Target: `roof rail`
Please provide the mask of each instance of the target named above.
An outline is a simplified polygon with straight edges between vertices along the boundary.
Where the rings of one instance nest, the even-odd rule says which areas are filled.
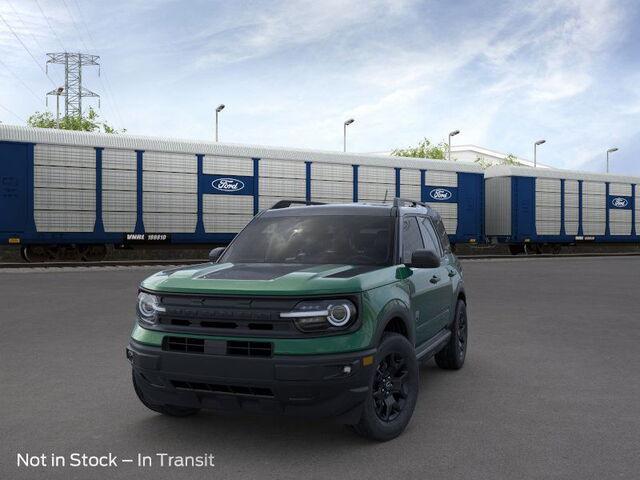
[[[399,197],[395,197],[393,203],[394,208],[395,207],[410,206],[416,207],[414,206],[421,206],[426,208],[430,208],[426,203],[409,199]]]
[[[270,209],[278,209],[287,208],[293,205],[303,205],[307,206],[312,205],[323,205],[326,203],[320,202],[316,202],[300,200],[280,200],[273,205]]]

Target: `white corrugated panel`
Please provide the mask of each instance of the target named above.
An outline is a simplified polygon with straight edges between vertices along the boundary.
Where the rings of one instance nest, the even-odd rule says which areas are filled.
[[[359,183],[358,188],[358,201],[381,201],[385,199],[390,200],[395,197],[395,184],[367,183]]]
[[[536,233],[539,235],[559,235],[561,228],[561,182],[559,179],[537,178],[535,184],[535,201]]]
[[[207,214],[230,214],[253,215],[253,196],[210,194],[205,194],[203,197],[203,212]]]
[[[364,166],[360,166],[358,170],[358,178],[359,192],[361,183],[388,184],[394,185],[394,192],[395,190],[396,174],[394,168],[384,167]]]
[[[311,180],[324,180],[346,182],[353,184],[353,167],[350,165],[319,163],[316,162],[311,164]]]
[[[425,173],[425,185],[431,186],[446,187],[458,187],[457,172],[444,171],[432,170],[427,170]]]
[[[103,223],[105,232],[133,232],[135,229],[137,215],[135,211],[103,211]]]
[[[604,182],[584,181],[582,185],[583,225],[583,231],[584,235],[604,235],[606,231],[606,186]]]
[[[632,213],[630,209],[609,209],[609,233],[612,235],[631,235],[631,229]]]
[[[421,201],[421,187],[418,185],[408,185],[404,184],[406,185],[401,185],[400,190],[400,197],[416,201]]]
[[[49,189],[41,188],[36,190],[34,208],[37,210],[53,210],[94,211],[96,206],[96,198],[95,190],[54,189]]]
[[[250,158],[230,157],[226,157],[210,155],[206,155],[203,160],[203,173],[208,174],[227,175],[231,176],[235,175],[242,176],[253,176],[253,160]]]
[[[632,188],[631,184],[614,183],[610,183],[609,188],[609,195],[629,196],[633,195],[632,194]]]
[[[145,171],[143,175],[143,192],[153,191],[158,192],[193,193],[197,193],[197,175],[193,174],[163,172]]]
[[[88,147],[76,147],[60,145],[43,145],[39,144],[34,146],[34,165],[57,166],[62,167],[95,168],[96,152],[94,148]]]
[[[102,171],[102,177],[103,189],[118,191],[137,191],[137,176],[136,171],[126,170],[118,170],[108,169]]]
[[[402,169],[400,173],[401,186],[408,185],[415,185],[420,186],[421,182],[421,177],[420,170],[412,169]]]
[[[71,211],[35,210],[34,215],[37,232],[93,232],[95,225],[95,211]]]
[[[159,213],[163,212],[178,213],[197,213],[197,194],[170,193],[158,192],[143,192],[143,212],[154,212]]]
[[[435,210],[439,212],[442,218],[444,226],[448,234],[452,235],[456,233],[457,227],[458,205],[455,203],[434,202],[426,203]]]
[[[136,151],[111,149],[105,149],[102,153],[102,169],[129,170],[137,170],[137,156]]]
[[[274,178],[287,179],[291,178],[306,179],[306,164],[303,162],[289,161],[270,159],[259,160],[259,176],[261,181],[265,178]],[[262,188],[259,189],[262,193]]]
[[[314,199],[320,197],[327,198],[352,200],[353,196],[353,182],[313,180],[311,180],[311,198]]]
[[[157,172],[165,172],[188,173],[197,174],[197,157],[194,155],[155,151],[145,151],[143,154],[143,170]]]
[[[260,196],[264,195],[269,196],[284,196],[299,197],[306,198],[306,181],[302,179],[264,178],[260,178],[260,183],[259,190]]]
[[[146,233],[191,233],[195,232],[197,220],[197,214],[179,213],[159,213],[146,212],[142,215]]]

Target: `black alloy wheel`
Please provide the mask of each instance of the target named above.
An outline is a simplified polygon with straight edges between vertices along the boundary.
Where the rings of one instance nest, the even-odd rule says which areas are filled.
[[[408,368],[406,360],[401,353],[393,352],[385,357],[379,364],[376,370],[372,392],[376,413],[379,419],[385,422],[392,422],[398,417],[406,405],[409,394],[408,372]]]

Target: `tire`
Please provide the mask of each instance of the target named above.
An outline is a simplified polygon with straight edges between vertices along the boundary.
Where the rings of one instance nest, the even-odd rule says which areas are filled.
[[[160,405],[151,403],[146,400],[138,383],[135,372],[132,371],[132,380],[135,392],[142,404],[151,410],[168,416],[177,417],[185,417],[193,415],[199,412],[200,408],[192,408],[169,405]]]
[[[369,393],[364,403],[362,415],[358,423],[352,426],[352,430],[366,438],[378,441],[388,441],[398,436],[404,431],[412,416],[418,396],[419,384],[419,372],[414,347],[404,336],[394,333],[384,334],[375,359],[375,367],[372,373],[369,385]]]
[[[459,370],[464,364],[466,354],[468,335],[468,328],[466,306],[465,302],[459,298],[456,306],[456,310],[454,320],[451,329],[451,336],[446,346],[435,355],[435,362],[440,368],[450,370]]]

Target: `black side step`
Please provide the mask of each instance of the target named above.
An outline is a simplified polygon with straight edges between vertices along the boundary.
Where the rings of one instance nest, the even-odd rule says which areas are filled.
[[[449,339],[451,335],[451,331],[447,329],[444,329],[439,332],[432,338],[416,349],[416,356],[419,361],[427,360],[434,355],[446,344]]]

